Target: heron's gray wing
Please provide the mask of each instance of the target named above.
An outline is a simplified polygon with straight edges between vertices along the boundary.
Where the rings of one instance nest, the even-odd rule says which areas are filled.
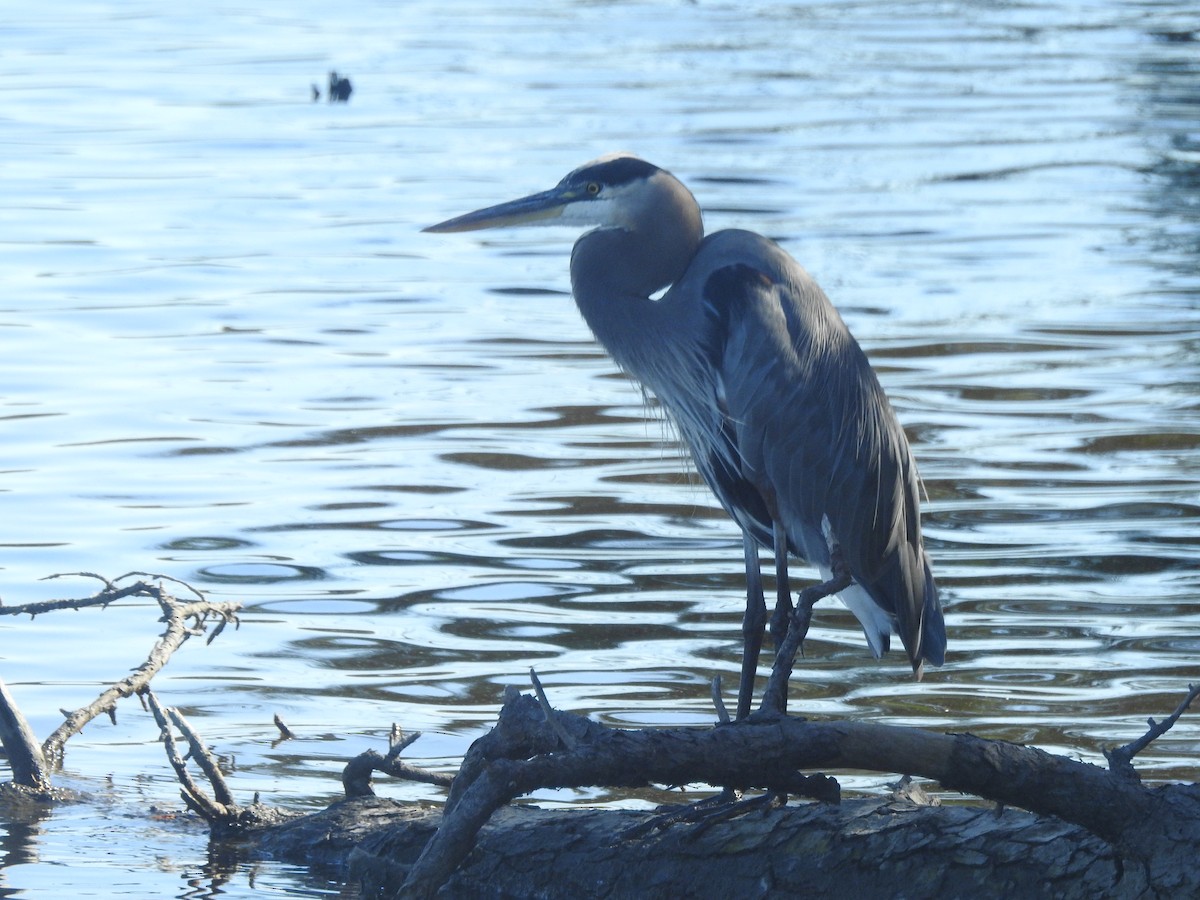
[[[821,530],[826,517],[854,580],[890,615],[916,669],[923,658],[941,664],[945,639],[936,589],[921,541],[917,473],[906,438],[867,359],[820,288],[795,263],[781,264],[775,252],[758,265],[726,265],[710,273],[704,294],[719,322],[711,333],[719,336],[718,363],[727,425],[739,459],[742,478],[759,492],[764,508],[784,523],[794,552],[820,565],[829,564],[829,551]]]

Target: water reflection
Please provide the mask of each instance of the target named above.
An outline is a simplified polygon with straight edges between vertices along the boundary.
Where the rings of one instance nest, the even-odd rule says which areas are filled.
[[[39,824],[53,814],[49,806],[30,802],[26,805],[15,803],[6,805],[4,822],[0,824],[0,897],[20,896],[19,889],[5,886],[4,870],[24,865],[30,865],[38,862],[39,846],[42,830]]]
[[[1138,108],[1138,121],[1156,158],[1150,163],[1147,198],[1154,206],[1158,227],[1152,229],[1148,247],[1157,266],[1165,263],[1181,274],[1195,276],[1197,253],[1200,248],[1200,141],[1191,125],[1200,106],[1200,63],[1196,55],[1197,41],[1196,30],[1187,28],[1158,28],[1148,30],[1141,57],[1134,62],[1138,91],[1133,101]]]

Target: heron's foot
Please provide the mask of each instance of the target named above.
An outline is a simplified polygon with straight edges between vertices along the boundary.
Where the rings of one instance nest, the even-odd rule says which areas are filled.
[[[718,794],[693,803],[669,808],[664,812],[622,832],[622,838],[631,839],[641,838],[652,831],[663,830],[676,824],[689,824],[694,825],[690,837],[698,836],[714,824],[736,818],[760,809],[772,809],[786,805],[787,795],[782,792],[771,791],[764,794],[744,799],[740,791],[726,787]]]
[[[770,697],[764,696],[763,702],[758,709],[750,713],[743,721],[752,724],[770,724],[785,718],[790,718],[796,721],[807,721],[807,717],[788,714],[784,708],[770,702]]]
[[[763,794],[747,798],[733,800],[723,805],[706,810],[705,814],[693,820],[695,824],[689,836],[694,839],[716,824],[727,821],[761,810],[765,811],[785,807],[789,796],[785,792],[770,791]]]
[[[634,839],[642,837],[654,830],[661,830],[677,823],[695,821],[724,807],[741,801],[741,792],[725,786],[720,793],[689,804],[663,806],[659,808],[659,814],[624,831],[620,837],[624,839]]]

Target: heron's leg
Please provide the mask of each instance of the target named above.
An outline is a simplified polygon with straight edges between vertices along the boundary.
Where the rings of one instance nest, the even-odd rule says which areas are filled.
[[[754,692],[754,685],[766,621],[766,610],[757,545],[749,532],[743,531],[747,590],[747,600],[743,626],[744,649],[738,699],[736,719],[741,720],[749,714]]]
[[[828,580],[820,584],[810,586],[801,592],[784,643],[776,650],[776,656],[759,711],[754,715],[777,716],[785,715],[787,684],[791,674],[795,656],[808,632],[813,606],[821,599],[838,593],[849,586],[853,580],[839,553],[835,553],[832,560],[833,572]]]
[[[781,522],[777,520],[774,523],[774,549],[777,599],[775,608],[771,618],[770,629],[776,650],[782,647],[788,631],[793,609],[791,598],[788,570],[788,546],[786,533]]]

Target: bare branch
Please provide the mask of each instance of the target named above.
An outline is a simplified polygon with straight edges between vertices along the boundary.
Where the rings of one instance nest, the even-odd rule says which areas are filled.
[[[566,730],[562,728],[556,715],[547,698],[544,689],[536,672],[531,666],[530,671],[530,678],[538,702],[545,716],[546,721],[554,731],[565,748],[574,750],[575,740]]]
[[[61,761],[65,742],[99,714],[114,716],[117,701],[131,696],[148,685],[153,677],[169,660],[172,655],[189,637],[205,633],[212,619],[217,619],[219,628],[235,618],[241,604],[202,600],[185,603],[174,598],[160,586],[139,581],[129,586],[104,591],[86,601],[77,601],[83,605],[106,605],[116,599],[127,596],[149,597],[155,600],[163,611],[162,621],[167,622],[166,630],[151,650],[147,660],[129,675],[106,689],[90,704],[72,712],[65,712],[65,721],[43,742],[42,751],[45,757],[56,764]],[[105,581],[110,588],[114,583]]]
[[[448,787],[453,783],[454,776],[405,763],[399,759],[400,753],[420,737],[422,732],[415,732],[406,738],[397,725],[393,724],[389,737],[389,749],[387,754],[383,755],[374,750],[365,751],[350,761],[343,770],[342,778],[344,791],[348,799],[375,795],[370,780],[372,773],[377,771],[402,780]]]
[[[298,814],[266,806],[260,802],[259,793],[255,793],[251,804],[245,808],[236,804],[216,758],[195,729],[177,709],[162,706],[149,687],[138,692],[148,705],[159,727],[168,758],[181,785],[181,795],[186,805],[209,823],[213,837],[242,835],[246,830],[279,823]],[[209,797],[187,769],[189,758],[196,763],[211,787],[213,798]],[[177,730],[188,747],[186,754],[180,754]]]
[[[43,581],[56,580],[60,578],[71,577],[76,577],[87,578],[101,581],[105,586],[103,591],[112,592],[117,590],[114,582],[121,579],[111,580],[99,574],[90,572],[73,572],[69,573],[57,573],[46,576],[41,579]]]
[[[165,575],[140,572],[130,572],[111,580],[99,574],[88,572],[54,573],[41,579],[47,581],[70,577],[77,577],[98,580],[104,585],[102,590],[88,598],[66,598],[13,605],[0,604],[0,615],[25,615],[35,616],[43,613],[65,609],[80,609],[97,606],[104,607],[127,596],[148,597],[158,600],[162,591],[161,586],[152,585],[140,580],[124,586],[117,586],[121,582],[133,577],[141,576],[155,580],[179,584],[195,595],[198,600],[204,601],[203,595],[192,586],[181,580]],[[171,598],[176,603],[180,602]]]
[[[758,717],[710,729],[614,730],[562,712],[555,712],[568,730],[579,735],[574,750],[563,750],[533,697],[508,697],[496,727],[472,746],[454,783],[441,825],[410,872],[403,896],[431,897],[470,851],[478,831],[495,811],[515,798],[540,789],[593,786],[640,787],[649,784],[703,783],[737,789],[797,792],[802,770],[843,769],[906,773],[938,781],[946,787],[1069,821],[1116,845],[1133,858],[1148,860],[1169,826],[1161,796],[1120,780],[1104,769],[1019,745],[859,721],[814,723],[788,717]]]
[[[212,787],[216,804],[227,811],[236,810],[236,805],[216,759],[198,734],[182,714],[176,708],[168,708],[166,712],[171,722],[188,741],[189,749],[188,756],[196,762]]]
[[[104,607],[125,596],[145,596],[146,586],[140,582],[124,587],[116,587],[114,583],[92,573],[65,573],[48,576],[41,580],[50,580],[61,577],[78,576],[101,579],[105,584],[105,588],[95,595],[85,598],[68,598],[27,603],[15,605],[0,605],[0,614],[9,615],[27,614],[32,617],[42,613],[66,609],[80,609],[97,606]]]
[[[401,753],[422,736],[422,731],[416,731],[406,736],[403,731],[397,723],[393,723],[389,735],[389,748],[386,758],[390,760],[398,757]]]
[[[171,576],[158,573],[151,573],[139,571],[133,571],[118,577],[115,581],[121,581],[127,578],[134,577],[151,579],[157,581],[166,581],[180,586],[191,592],[197,599],[204,600],[205,598],[203,594],[189,583]]]
[[[1132,764],[1132,759],[1151,744],[1155,740],[1168,732],[1200,694],[1200,684],[1189,684],[1188,692],[1172,714],[1161,722],[1157,722],[1152,717],[1148,719],[1148,730],[1144,735],[1124,746],[1104,751],[1110,770],[1116,775],[1133,782],[1140,782],[1140,778]]]
[[[208,751],[183,719],[175,710],[162,707],[155,695],[148,687],[141,691],[159,727],[169,762],[175,770],[182,789],[181,793],[186,805],[210,823],[225,822],[236,815],[236,810],[223,779],[218,770],[217,775],[221,796],[225,797],[227,802],[213,801],[195,781],[188,770],[186,760],[178,751],[174,732],[177,727],[183,731],[190,747],[190,755],[199,760],[208,755]],[[215,764],[210,767],[215,770]]]

